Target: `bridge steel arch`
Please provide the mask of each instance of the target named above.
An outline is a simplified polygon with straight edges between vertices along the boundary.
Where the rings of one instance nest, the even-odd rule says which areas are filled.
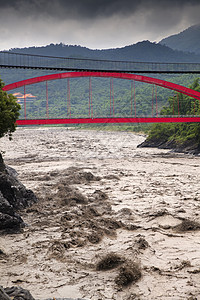
[[[3,89],[4,91],[8,91],[27,85],[35,84],[41,82],[52,80],[62,79],[66,78],[89,77],[100,77],[104,78],[109,77],[121,79],[132,80],[153,84],[182,93],[196,99],[200,100],[200,92],[191,89],[174,83],[159,79],[145,76],[127,73],[102,72],[98,72],[92,71],[91,72],[85,71],[80,71],[78,72],[67,72],[41,76],[28,79],[16,82],[11,84],[5,85]]]
[[[102,71],[80,71],[76,72],[71,72],[59,73],[41,76],[28,79],[12,83],[4,86],[3,89],[4,91],[8,91],[25,86],[47,81],[67,78],[90,77],[108,78],[108,77],[121,79],[132,80],[152,84],[172,90],[176,91],[191,97],[200,101],[200,92],[191,89],[174,83],[159,79],[130,73],[100,72]],[[167,123],[172,122],[200,122],[200,117],[195,117],[189,116],[183,117],[179,116],[175,117],[170,116],[166,117],[114,117],[90,118],[82,118],[74,119],[70,118],[62,119],[48,119],[17,120],[17,125],[34,125],[57,124],[69,124],[92,123],[142,123],[163,122]]]

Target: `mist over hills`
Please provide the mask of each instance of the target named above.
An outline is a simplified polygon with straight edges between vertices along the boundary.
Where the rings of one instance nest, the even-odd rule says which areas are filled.
[[[66,45],[62,43],[58,44],[52,44],[45,46],[40,47],[18,48],[13,48],[8,51],[13,52],[30,54],[45,55],[61,57],[67,57],[88,58],[99,59],[136,61],[157,62],[200,62],[200,54],[186,53],[182,51],[174,50],[167,46],[163,45],[160,43],[153,43],[149,41],[142,41],[132,45],[127,46],[120,48],[111,49],[95,50],[84,47],[77,45]]]
[[[193,26],[192,26],[183,31],[179,33],[168,37],[161,40],[159,44],[164,45],[176,50],[194,53],[200,55],[200,24],[198,24]]]

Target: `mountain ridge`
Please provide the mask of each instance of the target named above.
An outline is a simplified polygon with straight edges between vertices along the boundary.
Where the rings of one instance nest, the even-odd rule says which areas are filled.
[[[119,48],[103,49],[91,49],[77,45],[66,45],[62,43],[58,44],[51,44],[44,46],[39,47],[17,48],[13,48],[8,51],[13,52],[28,54],[46,55],[62,57],[86,58],[101,59],[129,61],[133,61],[160,62],[200,62],[200,55],[188,53],[182,51],[174,50],[167,46],[163,45],[159,43],[153,43],[147,40],[123,47]]]
[[[177,50],[196,54],[200,55],[200,24],[196,24],[196,25],[191,26],[181,32],[167,37],[163,39],[159,42],[159,44],[167,46],[174,50]]]

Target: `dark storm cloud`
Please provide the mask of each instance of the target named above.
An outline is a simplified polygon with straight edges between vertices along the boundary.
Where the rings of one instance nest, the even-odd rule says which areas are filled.
[[[14,10],[26,13],[26,15],[35,15],[33,14],[41,15],[45,14],[53,17],[62,18],[66,17],[71,18],[78,17],[82,19],[104,17],[108,17],[114,15],[129,15],[134,13],[142,7],[147,9],[151,9],[162,10],[166,7],[171,7],[171,10],[179,8],[181,10],[184,6],[188,6],[195,5],[199,4],[199,0],[132,0],[11,0],[5,1],[0,0],[0,5],[1,9],[5,8]]]
[[[194,24],[199,22],[200,4],[200,0],[0,0],[0,49],[7,49],[15,47],[25,47],[35,45],[45,45],[51,43],[77,44],[93,48],[104,48],[119,47],[132,44],[143,40],[158,41],[165,37],[179,32]]]

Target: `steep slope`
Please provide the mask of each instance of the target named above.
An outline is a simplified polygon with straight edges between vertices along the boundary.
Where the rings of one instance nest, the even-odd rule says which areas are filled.
[[[165,45],[175,50],[178,50],[188,52],[192,52],[196,54],[200,54],[200,24],[198,24],[190,27],[183,31],[179,33],[168,37],[161,40],[160,43],[161,45]]]

